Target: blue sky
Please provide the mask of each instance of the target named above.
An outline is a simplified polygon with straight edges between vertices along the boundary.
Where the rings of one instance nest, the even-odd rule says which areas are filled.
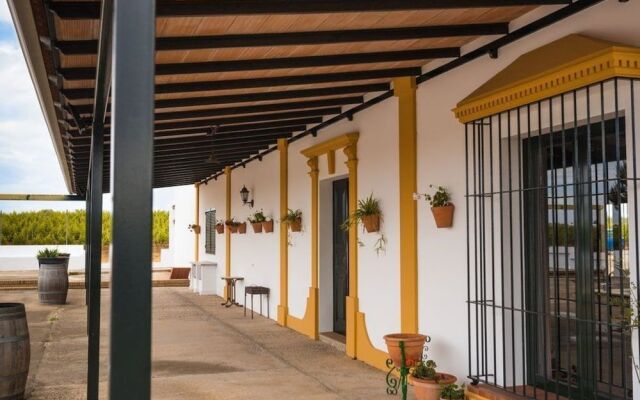
[[[6,2],[0,0],[0,193],[9,194],[66,194],[67,190],[46,124],[35,93]],[[84,208],[84,202],[16,202],[0,201],[0,211],[50,208],[55,209],[69,209]],[[168,209],[172,202],[174,189],[154,190],[154,209]],[[105,209],[110,209],[110,197],[104,196]]]

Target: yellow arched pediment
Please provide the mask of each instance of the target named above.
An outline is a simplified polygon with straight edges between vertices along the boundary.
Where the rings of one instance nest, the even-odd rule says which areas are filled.
[[[548,44],[521,56],[459,103],[453,111],[458,119],[464,123],[492,115],[605,80],[616,77],[640,78],[640,49],[582,35],[574,34]]]

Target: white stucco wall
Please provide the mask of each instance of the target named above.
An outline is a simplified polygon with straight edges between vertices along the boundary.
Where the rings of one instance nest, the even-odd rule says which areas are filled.
[[[483,57],[420,85],[417,90],[418,124],[418,191],[425,192],[430,184],[446,186],[452,194],[456,209],[454,227],[437,230],[426,201],[418,202],[419,331],[431,335],[430,356],[437,361],[440,369],[462,378],[467,375],[468,339],[466,292],[467,263],[466,258],[464,128],[450,110],[462,99],[522,54],[572,33],[579,33],[633,45],[640,45],[639,21],[640,1],[621,3],[616,0],[608,0],[501,49],[497,60]],[[391,98],[356,115],[353,121],[343,121],[321,131],[316,139],[310,136],[289,145],[289,207],[303,211],[303,232],[291,234],[289,252],[289,313],[297,318],[303,317],[310,283],[310,181],[306,159],[300,154],[300,150],[338,135],[353,132],[360,132],[359,152],[358,198],[372,194],[381,201],[384,217],[382,230],[387,240],[386,252],[378,257],[373,248],[378,235],[361,233],[360,239],[365,245],[359,249],[359,290],[360,310],[365,313],[369,337],[376,348],[384,349],[383,334],[400,330],[398,183],[398,132],[397,99]],[[247,235],[232,235],[232,275],[243,275],[247,284],[264,284],[272,289],[271,317],[275,318],[278,299],[279,271],[278,228],[276,224],[274,234],[254,235],[249,226]],[[244,221],[251,210],[240,203],[239,189],[245,184],[256,200],[256,207],[278,218],[279,191],[278,152],[272,152],[260,162],[253,162],[232,172],[232,215]],[[225,180],[224,176],[201,187],[201,211],[216,207],[219,219],[225,216]],[[218,275],[224,275],[224,236],[218,236],[216,255],[204,255],[204,235],[202,235],[201,258],[219,262]],[[346,174],[345,156],[339,151],[336,162],[337,170],[335,176],[328,176],[325,157],[320,160],[320,182]],[[513,30],[558,7],[543,7],[510,24]],[[328,266],[326,254],[320,254],[320,269]],[[480,41],[463,48],[464,52],[481,45]],[[329,278],[320,270],[320,286]],[[320,310],[325,328],[328,314]],[[328,248],[321,243],[320,250]]]

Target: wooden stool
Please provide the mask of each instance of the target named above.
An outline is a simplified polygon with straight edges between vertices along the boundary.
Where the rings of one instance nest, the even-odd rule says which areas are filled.
[[[254,315],[253,304],[253,295],[260,295],[260,315],[262,315],[262,295],[267,295],[267,318],[269,318],[269,297],[270,289],[266,287],[258,286],[245,286],[244,313],[246,317],[246,299],[247,295],[251,295],[251,318],[253,319]]]

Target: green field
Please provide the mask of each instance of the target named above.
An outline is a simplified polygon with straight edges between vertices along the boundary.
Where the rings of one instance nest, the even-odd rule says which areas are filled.
[[[84,244],[85,234],[85,211],[81,210],[64,212],[66,211],[40,210],[41,211],[0,213],[0,245],[73,245]],[[167,246],[169,239],[169,213],[165,211],[153,211],[153,242],[155,246]],[[103,211],[102,245],[107,246],[111,241],[111,213]]]

